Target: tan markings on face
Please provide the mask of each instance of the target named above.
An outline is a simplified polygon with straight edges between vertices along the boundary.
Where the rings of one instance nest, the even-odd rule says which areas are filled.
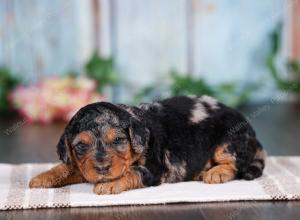
[[[114,149],[110,148],[105,152],[109,155],[110,161],[110,168],[108,173],[104,175],[98,174],[95,168],[96,164],[97,166],[97,161],[95,161],[95,157],[94,155],[96,154],[95,150],[91,149],[89,149],[83,157],[79,159],[75,158],[75,159],[80,170],[83,175],[86,179],[88,181],[93,183],[97,182],[106,181],[118,178],[122,176],[130,167],[134,161],[134,157],[132,155],[132,149],[129,143],[128,144],[127,142],[128,146],[124,152],[119,152]]]
[[[82,157],[79,158],[77,157],[74,148],[72,151],[72,157],[71,155],[72,160],[76,162],[77,166],[81,173],[87,181],[92,182],[96,182],[98,178],[98,174],[95,172],[94,165],[94,157],[95,151],[92,147],[91,145],[94,143],[94,139],[92,134],[87,131],[84,131],[80,133],[74,138],[73,145],[75,145],[81,142],[85,144],[90,145],[89,149],[85,153]]]
[[[75,137],[72,143],[73,146],[81,142],[88,145],[92,145],[94,143],[94,139],[93,134],[88,131],[84,131],[82,132],[75,136]]]
[[[130,166],[137,160],[140,159],[140,155],[135,154],[131,145],[128,140],[128,142],[123,144],[128,146],[124,148],[126,150],[124,151],[119,151],[114,148],[110,148],[107,152],[109,155],[111,159],[111,166],[110,171],[107,177],[111,178],[111,179],[119,177],[129,170]],[[117,130],[113,128],[108,128],[103,137],[104,142],[108,144],[113,143],[114,140],[119,137],[118,131]]]
[[[127,145],[126,151],[122,152],[118,152],[114,150],[113,149],[111,153],[112,163],[112,167],[111,167],[109,176],[112,178],[115,178],[122,175],[125,171],[127,171],[134,161],[133,160],[133,154],[131,145],[128,142]]]
[[[81,132],[79,135],[79,137],[81,141],[82,142],[88,145],[91,145],[93,143],[93,139],[91,135],[87,132],[83,131],[85,132]]]
[[[135,154],[130,142],[124,143],[128,147],[124,147],[124,151],[118,151],[112,144],[116,138],[118,138],[120,134],[118,133],[117,129],[113,128],[108,128],[102,136],[103,143],[107,145],[105,148],[105,153],[107,154],[107,158],[110,158],[109,161],[110,168],[108,173],[104,175],[98,174],[94,166],[101,166],[101,163],[97,162],[95,158],[96,153],[96,149],[92,147],[80,158],[74,157],[79,168],[81,172],[88,182],[98,182],[112,180],[120,177],[130,169],[130,167],[135,161],[140,160],[141,163],[145,163],[145,160],[143,156]],[[87,132],[82,132],[79,136],[81,141],[84,143],[89,144],[93,143],[93,137]],[[108,164],[108,161],[104,162]],[[75,154],[75,152],[72,153]]]
[[[112,128],[108,128],[110,129],[107,129],[103,135],[103,139],[105,143],[112,143],[115,139],[117,137],[117,133],[116,129]]]
[[[87,181],[90,182],[94,183],[98,181],[99,177],[99,175],[96,171],[94,167],[95,166],[94,155],[94,150],[89,149],[83,157],[79,159],[75,157],[74,158],[80,171]],[[75,155],[75,152],[74,153]]]

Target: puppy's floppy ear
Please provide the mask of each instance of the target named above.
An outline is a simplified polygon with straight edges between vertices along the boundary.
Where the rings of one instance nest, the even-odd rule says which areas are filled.
[[[69,152],[69,148],[68,143],[66,131],[65,131],[62,136],[61,136],[59,141],[57,145],[57,154],[59,155],[59,159],[65,163],[70,164]]]
[[[143,152],[148,144],[149,139],[150,137],[150,133],[149,129],[145,127],[142,123],[133,118],[132,118],[130,122],[129,133],[133,150],[137,153],[139,154]]]
[[[71,163],[70,152],[71,149],[70,148],[69,140],[72,133],[76,133],[77,130],[78,132],[78,125],[75,124],[75,122],[79,116],[80,112],[77,112],[72,118],[65,128],[64,132],[60,138],[58,143],[57,146],[57,153],[59,157],[59,159],[65,163],[69,164]]]

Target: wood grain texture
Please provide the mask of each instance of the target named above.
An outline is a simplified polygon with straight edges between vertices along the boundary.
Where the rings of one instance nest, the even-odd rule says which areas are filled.
[[[236,202],[232,203],[220,203],[198,204],[183,204],[165,205],[143,206],[131,206],[90,208],[73,208],[47,209],[16,211],[4,211],[0,213],[0,219],[20,219],[24,220],[39,219],[47,220],[54,219],[73,219],[83,220],[87,219],[91,220],[102,219],[108,220],[112,219],[133,220],[159,220],[163,219],[168,220],[180,220],[185,219],[196,220],[221,220],[229,220],[276,219],[298,219],[300,212],[300,202],[248,202]]]

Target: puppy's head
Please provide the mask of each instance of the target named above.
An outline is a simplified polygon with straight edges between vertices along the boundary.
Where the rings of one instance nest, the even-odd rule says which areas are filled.
[[[66,163],[74,163],[79,169],[87,181],[94,182],[108,181],[119,177],[136,161],[141,158],[146,148],[149,137],[149,130],[144,126],[142,122],[135,117],[124,108],[108,103],[102,102],[88,105],[79,110],[69,123],[66,128],[57,146],[57,151],[61,160]]]

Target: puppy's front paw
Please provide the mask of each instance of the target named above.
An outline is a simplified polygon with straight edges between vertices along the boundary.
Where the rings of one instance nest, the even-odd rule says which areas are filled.
[[[234,179],[235,173],[235,171],[231,166],[227,165],[219,165],[212,168],[205,172],[203,176],[203,180],[205,183],[214,184],[222,183],[227,182]]]
[[[127,190],[126,186],[120,181],[117,180],[117,181],[108,182],[104,183],[99,183],[95,185],[94,189],[94,193],[99,194],[97,195],[112,194],[118,194],[122,192]]]
[[[40,174],[40,175],[34,177],[30,180],[29,185],[30,188],[49,188],[54,187],[56,186],[58,181],[54,180],[57,179],[51,175]]]

